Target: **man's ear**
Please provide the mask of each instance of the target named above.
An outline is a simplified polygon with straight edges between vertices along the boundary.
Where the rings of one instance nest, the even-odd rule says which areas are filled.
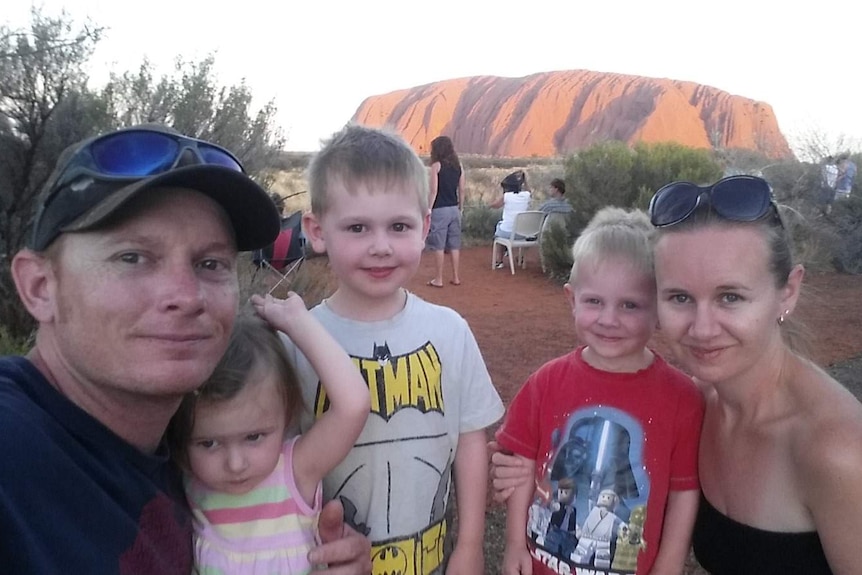
[[[53,265],[45,256],[24,248],[14,256],[11,266],[11,272],[19,296],[27,311],[40,323],[47,323],[54,319],[55,308],[56,278]]]
[[[311,212],[308,212],[302,215],[302,226],[306,237],[311,245],[312,249],[317,253],[323,254],[326,250],[323,232],[319,216]]]

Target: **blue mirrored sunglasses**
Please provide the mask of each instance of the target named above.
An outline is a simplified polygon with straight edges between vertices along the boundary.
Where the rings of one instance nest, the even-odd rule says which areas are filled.
[[[238,159],[226,149],[214,144],[167,131],[143,128],[132,128],[111,133],[86,142],[72,152],[61,171],[55,177],[41,203],[34,220],[32,246],[41,250],[58,234],[58,230],[123,186],[135,181],[165,173],[181,167],[197,165],[213,165],[241,173],[245,173]],[[75,186],[75,181],[84,179],[91,181],[87,185],[88,197],[84,198],[79,194],[61,194],[62,191]],[[56,230],[49,236],[45,236],[43,228],[47,224]],[[57,199],[62,196],[67,198],[66,203]]]
[[[699,186],[690,182],[681,181],[668,184],[659,189],[650,201],[649,214],[652,224],[657,227],[664,227],[680,223],[690,217],[703,202],[707,202],[713,211],[723,219],[740,222],[749,222],[758,220],[773,212],[780,223],[781,223],[770,185],[760,177],[740,175],[724,178],[709,186]]]
[[[165,132],[141,129],[132,129],[117,132],[97,138],[78,150],[70,160],[64,173],[57,182],[57,187],[82,173],[106,179],[138,179],[166,172],[180,165],[201,163],[221,166],[239,172],[244,171],[238,159],[226,149],[208,142]]]

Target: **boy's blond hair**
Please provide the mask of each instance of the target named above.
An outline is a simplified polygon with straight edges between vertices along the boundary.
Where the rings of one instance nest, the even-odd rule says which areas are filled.
[[[377,185],[371,187],[372,192],[390,190],[393,184],[407,184],[415,190],[421,213],[427,212],[429,199],[429,178],[427,170],[414,150],[398,135],[389,131],[349,123],[329,139],[311,161],[308,170],[309,189],[312,212],[317,215],[324,214],[328,207],[327,189],[335,181],[341,182],[350,194],[355,193],[355,186],[360,183]]]
[[[638,209],[626,210],[618,207],[608,206],[598,211],[577,239],[572,249],[573,263],[568,282],[573,285],[577,282],[577,277],[581,266],[588,265],[594,268],[603,261],[612,258],[624,258],[629,261],[640,271],[650,278],[655,278],[651,238],[654,230],[646,213]]]

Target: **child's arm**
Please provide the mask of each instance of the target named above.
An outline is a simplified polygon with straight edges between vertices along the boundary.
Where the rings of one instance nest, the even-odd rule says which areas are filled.
[[[699,500],[699,489],[682,491],[669,491],[659,549],[657,556],[650,575],[679,575],[683,572],[686,559],[689,553],[692,532],[696,517]]]
[[[516,485],[512,490],[506,501],[507,508],[506,527],[506,542],[503,563],[503,575],[532,575],[532,560],[527,546],[526,531],[529,504],[534,491],[534,478],[529,481],[524,481]],[[535,461],[519,456],[512,455],[520,460],[519,468],[527,467],[535,471]]]
[[[460,434],[454,465],[454,472],[458,517],[458,534],[456,543],[448,564],[447,575],[473,575],[484,572],[484,562],[483,549],[488,473],[488,461],[486,447],[487,438],[484,429]]]
[[[294,445],[293,467],[296,484],[306,502],[311,502],[318,484],[349,452],[363,428],[370,410],[370,397],[368,389],[358,369],[343,349],[311,313],[297,294],[291,292],[285,300],[279,300],[269,296],[252,296],[252,302],[257,312],[275,328],[286,333],[306,357],[319,377],[330,401],[330,407]]]

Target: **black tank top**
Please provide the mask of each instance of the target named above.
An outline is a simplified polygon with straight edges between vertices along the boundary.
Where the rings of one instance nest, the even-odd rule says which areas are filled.
[[[461,168],[441,163],[441,168],[438,174],[437,196],[434,203],[433,208],[438,208],[454,206],[458,206],[458,187],[461,174]]]
[[[722,514],[709,503],[702,493],[693,535],[693,547],[699,563],[713,575],[830,575],[832,572],[828,564],[817,532],[775,532],[758,529],[738,522]]]

